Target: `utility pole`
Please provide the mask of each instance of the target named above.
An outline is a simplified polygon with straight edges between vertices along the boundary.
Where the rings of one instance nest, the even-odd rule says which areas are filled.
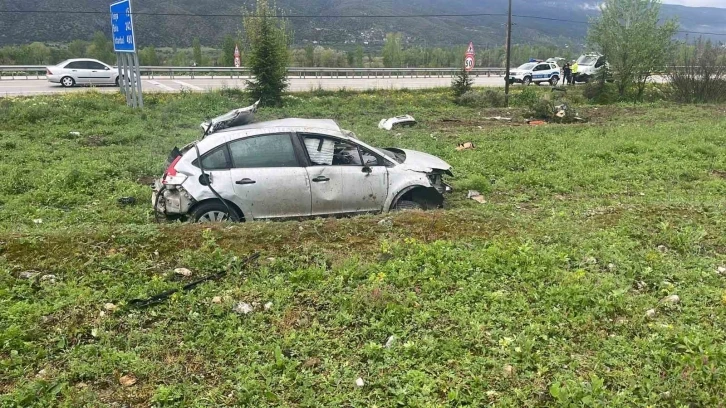
[[[512,0],[509,0],[508,17],[507,29],[506,50],[506,56],[505,79],[505,102],[508,107],[509,99],[510,77],[510,65],[511,43],[512,21]]]

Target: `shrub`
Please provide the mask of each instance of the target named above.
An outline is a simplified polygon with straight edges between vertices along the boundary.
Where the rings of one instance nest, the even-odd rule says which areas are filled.
[[[618,88],[613,84],[599,81],[586,84],[583,88],[582,95],[592,103],[607,105],[605,104],[612,104],[618,102],[620,99],[618,92]]]
[[[519,94],[515,95],[512,99],[512,105],[518,107],[524,107],[533,108],[535,104],[539,102],[540,98],[535,88],[531,87],[525,87]]]
[[[710,41],[703,42],[699,41],[690,55],[686,55],[683,67],[672,68],[669,78],[675,101],[683,103],[717,103],[726,101],[726,51],[713,46]]]
[[[469,73],[464,68],[453,78],[451,88],[453,94],[456,99],[471,91],[474,80],[469,76]]]
[[[487,90],[483,92],[470,91],[462,95],[456,100],[459,105],[481,108],[496,107],[506,107],[506,102],[504,92],[493,90]]]

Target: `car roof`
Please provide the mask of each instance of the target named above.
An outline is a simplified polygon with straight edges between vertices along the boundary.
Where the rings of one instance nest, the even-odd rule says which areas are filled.
[[[89,58],[76,58],[74,59],[68,59],[61,62],[59,64],[75,62],[80,61],[90,61],[102,63],[104,62],[95,59]],[[106,64],[104,63],[104,65],[108,65]]]
[[[282,119],[262,122],[258,122],[236,127],[225,129],[215,133],[233,132],[236,131],[253,130],[269,128],[304,128],[317,129],[341,132],[339,125],[333,119],[313,119],[291,118]]]

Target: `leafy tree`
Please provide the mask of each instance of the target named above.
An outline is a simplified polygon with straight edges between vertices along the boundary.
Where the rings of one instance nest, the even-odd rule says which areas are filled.
[[[402,38],[401,33],[387,33],[386,40],[383,49],[383,62],[385,67],[393,67],[391,68],[401,67],[403,61]]]
[[[306,62],[304,66],[308,66],[310,67],[314,66],[314,58],[315,56],[314,49],[313,45],[308,44],[305,48],[305,53],[307,62]]]
[[[106,36],[103,32],[97,31],[94,35],[91,42],[87,49],[87,55],[92,58],[111,64],[116,60],[112,41],[106,37]]]
[[[68,46],[68,51],[72,58],[81,58],[86,56],[86,51],[89,45],[88,42],[78,39],[71,42]]]
[[[201,46],[199,38],[194,37],[192,44],[193,52],[193,58],[196,65],[201,66],[203,61],[202,60],[202,53]]]
[[[246,11],[243,21],[249,50],[247,59],[254,79],[248,82],[248,88],[253,98],[261,100],[264,104],[275,105],[282,105],[282,93],[287,89],[287,64],[290,59],[289,47],[291,36],[287,20],[278,16],[277,11],[274,6],[270,5],[268,0],[257,0],[256,10]]]
[[[234,52],[236,44],[234,37],[230,35],[226,35],[224,39],[222,44],[221,51],[221,55],[219,59],[219,65],[221,66],[230,67],[234,66]]]
[[[462,68],[453,79],[451,87],[452,92],[456,99],[458,98],[470,91],[471,91],[474,81],[466,70]]]
[[[355,50],[353,66],[358,67],[363,67],[363,63],[364,53],[362,45],[358,45]]]
[[[27,60],[30,64],[38,65],[42,65],[50,63],[51,56],[51,52],[49,48],[44,44],[39,42],[34,42],[24,47]]]
[[[674,48],[672,38],[678,30],[678,23],[673,20],[659,21],[661,0],[606,0],[601,6],[601,17],[595,20],[590,29],[587,40],[597,47],[608,61],[617,84],[620,97],[624,96],[627,90],[633,85],[637,85],[638,99],[642,97],[646,83],[652,71],[665,66],[669,60],[669,55]]]
[[[143,47],[139,53],[140,64],[146,66],[156,66],[160,65],[160,61],[158,57],[154,46]]]

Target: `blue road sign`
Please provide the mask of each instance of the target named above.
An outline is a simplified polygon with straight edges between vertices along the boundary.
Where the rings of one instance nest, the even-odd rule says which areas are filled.
[[[135,40],[133,30],[133,23],[130,0],[124,0],[110,5],[112,32],[114,48],[114,52],[128,52],[132,53],[136,51],[135,46]]]

